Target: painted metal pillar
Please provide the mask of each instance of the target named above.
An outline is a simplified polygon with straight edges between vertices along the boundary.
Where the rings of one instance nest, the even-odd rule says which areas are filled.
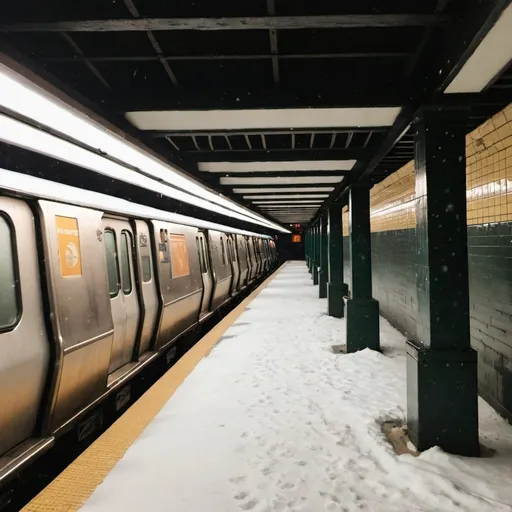
[[[314,242],[313,237],[313,226],[310,226],[308,230],[308,255],[309,253],[308,262],[308,270],[311,275],[312,278],[313,276],[313,246]]]
[[[351,298],[347,300],[347,311],[346,330],[347,352],[351,353],[367,348],[380,351],[379,312],[379,302],[372,297],[371,239],[370,220],[370,192],[371,184],[351,184],[350,191],[349,221],[350,227],[349,239],[351,260]]]
[[[343,253],[342,205],[334,203],[330,206],[328,214],[327,236],[328,240],[328,283],[327,287],[328,305],[328,315],[338,318],[344,318],[345,305],[344,298],[347,294],[348,290],[348,286],[343,282],[343,266],[344,262]]]
[[[307,232],[304,232],[303,236],[304,242],[304,249],[305,261],[307,267],[308,253],[308,247]]]
[[[421,110],[416,122],[415,149],[416,184],[416,213],[417,259],[416,268],[418,316],[416,340],[407,343],[407,408],[409,437],[420,451],[437,445],[447,452],[469,456],[479,455],[477,384],[477,355],[470,345],[470,328],[466,204],[465,138],[467,113],[465,109],[430,107]]]
[[[304,236],[305,254],[305,258],[306,266],[309,267],[309,233],[307,230],[304,232]]]
[[[316,222],[314,228],[314,244],[313,267],[312,271],[313,279],[313,284],[318,286],[319,282],[319,274],[318,270],[319,264],[320,242],[320,234],[318,222]]]
[[[319,220],[320,238],[319,236],[320,242],[319,246],[320,251],[319,264],[319,298],[327,298],[328,265],[328,249],[327,226],[327,212],[324,212]]]

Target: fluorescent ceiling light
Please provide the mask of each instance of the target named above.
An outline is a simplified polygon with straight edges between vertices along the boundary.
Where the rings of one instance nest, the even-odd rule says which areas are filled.
[[[288,195],[253,195],[243,196],[244,199],[302,199],[321,198],[325,198],[329,197],[329,194],[290,194]]]
[[[296,208],[303,209],[318,209],[318,205],[314,205],[294,204],[286,204],[284,205],[263,205],[259,207],[262,209],[266,209],[264,210],[271,209],[269,210],[288,209]]]
[[[291,171],[329,170],[343,170],[347,171],[352,169],[357,160],[319,160],[305,161],[273,161],[235,162],[198,162],[198,169],[202,171],[218,173],[254,172]]]
[[[320,187],[294,187],[264,188],[233,188],[233,192],[238,194],[259,193],[291,193],[314,192],[322,193],[327,192],[332,192],[335,187],[325,186]]]
[[[276,177],[254,178],[248,177],[244,178],[232,177],[226,177],[220,178],[220,185],[283,185],[306,184],[339,183],[343,180],[344,176],[301,176],[299,177]]]
[[[509,63],[512,59],[512,3],[503,12],[495,24],[481,42],[446,89],[444,93],[477,93],[482,91]]]
[[[221,196],[210,191],[183,175],[179,171],[139,148],[54,96],[4,65],[0,63],[0,106],[25,117],[88,146],[94,151],[98,150],[130,166],[141,170],[163,183],[187,192],[181,199],[187,203],[196,204],[190,200],[192,194],[203,200],[201,208],[213,211],[218,211],[210,206],[210,202],[241,214],[277,228],[275,224]],[[30,144],[25,143],[24,147],[31,149]]]
[[[323,200],[319,199],[317,200],[280,200],[274,201],[270,200],[260,201],[252,201],[253,204],[258,205],[268,205],[291,204],[314,204],[318,203],[319,204],[323,202]]]
[[[185,193],[177,189],[167,186],[103,157],[50,134],[1,114],[0,115],[0,140],[10,144],[37,152],[99,173],[129,183],[157,192],[174,199],[187,202],[201,208],[206,208],[221,214],[237,218],[244,221],[268,226],[277,229],[276,225],[269,222],[265,224],[256,220],[207,202],[204,200]]]
[[[145,111],[129,112],[125,114],[128,120],[140,130],[233,130],[270,129],[344,127],[379,127],[392,125],[401,109],[400,107],[364,107],[362,108],[328,108],[274,109],[228,110],[201,110]]]

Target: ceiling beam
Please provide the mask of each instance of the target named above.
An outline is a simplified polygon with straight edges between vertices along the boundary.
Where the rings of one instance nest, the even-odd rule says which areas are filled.
[[[112,99],[112,108],[120,112],[182,110],[209,110],[223,109],[233,110],[256,109],[305,108],[352,108],[401,106],[407,97],[406,91],[397,86],[392,88],[379,87],[366,83],[348,82],[335,89],[330,86],[295,85],[291,87],[282,87],[273,90],[234,88],[228,86],[220,88],[184,88],[178,91],[167,88],[139,88],[124,92],[119,90]]]
[[[70,35],[65,32],[61,33],[62,36],[78,55],[82,58],[84,63],[95,77],[109,90],[112,88],[108,82],[94,65],[84,54],[82,50],[79,46],[73,39]]]
[[[72,56],[44,56],[40,57],[34,56],[35,60],[46,62],[64,63],[88,61],[97,63],[116,62],[153,62],[162,60],[169,61],[206,61],[239,60],[263,60],[272,59],[277,56],[280,60],[342,59],[393,58],[401,58],[410,57],[412,53],[407,51],[397,51],[389,52],[376,50],[374,51],[323,53],[278,53],[277,55],[272,53],[254,54],[216,54],[194,55],[149,55],[145,56],[137,55],[122,56],[118,55],[104,56],[95,56],[87,57],[78,52]]]
[[[0,31],[7,32],[68,32],[165,31],[188,30],[213,31],[226,30],[289,30],[306,29],[361,28],[428,26],[445,22],[448,17],[438,14],[350,14],[347,15],[287,16],[242,17],[204,18],[150,18],[128,19],[88,20],[12,23],[0,24]]]
[[[247,150],[231,151],[227,150],[215,151],[194,151],[188,152],[189,156],[201,162],[246,162],[285,161],[336,160],[356,160],[364,156],[366,150],[354,149],[327,149],[323,150],[313,149],[299,149],[291,150],[269,149],[267,150]]]
[[[166,60],[162,58],[162,50],[159,43],[154,36],[151,31],[147,31],[147,36],[149,40],[151,45],[156,53],[156,57],[162,65],[169,78],[175,87],[179,87],[179,83],[175,74]],[[124,0],[125,5],[134,18],[138,19],[142,18],[141,17],[140,13],[133,0]]]

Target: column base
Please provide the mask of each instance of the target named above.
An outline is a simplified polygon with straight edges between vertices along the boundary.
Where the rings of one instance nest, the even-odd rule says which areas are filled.
[[[461,350],[441,350],[425,349],[412,342],[407,342],[407,424],[409,438],[420,452],[437,445],[449,453],[465,456],[479,456],[477,363],[477,353],[473,349]]]
[[[347,288],[348,288],[346,284],[336,284],[328,283],[327,286],[328,308],[328,315],[337,318],[343,318],[345,313],[345,303],[344,298],[346,295]]]
[[[372,298],[366,299],[347,299],[347,306],[346,333],[347,349],[347,353],[351,353],[368,348],[374,350],[380,351],[379,309],[379,305],[378,301]]]
[[[312,271],[313,279],[313,283],[314,285],[318,285],[319,283],[319,274],[318,267],[315,263],[313,266],[313,273]]]
[[[319,298],[327,298],[327,273],[324,271],[320,270],[319,273]]]

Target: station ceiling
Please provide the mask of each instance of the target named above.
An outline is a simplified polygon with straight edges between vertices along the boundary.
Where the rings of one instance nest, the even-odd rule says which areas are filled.
[[[482,86],[477,84],[468,62],[496,24],[511,9],[509,0],[391,0],[342,2],[338,0],[206,0],[163,2],[159,0],[129,0],[73,2],[66,0],[19,0],[3,5],[0,38],[4,51],[137,138],[201,182],[259,213],[286,225],[308,222],[333,201],[344,201],[348,185],[362,178],[377,183],[415,157],[411,122],[421,104],[457,105],[469,107],[468,131],[508,104],[512,96],[512,68],[505,64]]]

